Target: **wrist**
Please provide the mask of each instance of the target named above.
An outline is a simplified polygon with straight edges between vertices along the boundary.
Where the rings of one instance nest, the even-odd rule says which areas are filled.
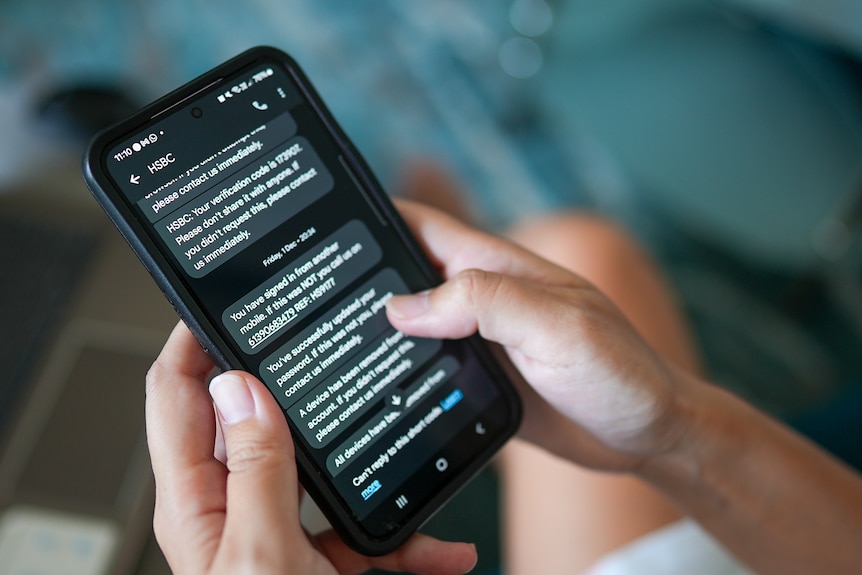
[[[751,459],[751,450],[757,450],[757,442],[750,441],[752,433],[768,434],[763,425],[763,417],[754,409],[733,394],[684,372],[677,371],[673,412],[674,427],[667,448],[644,459],[634,473],[676,501],[688,514],[695,509],[716,511],[724,508],[737,497],[738,486],[728,481],[728,465],[736,466],[735,472],[748,473],[741,471]]]
[[[670,487],[677,489],[680,483],[696,484],[695,479],[702,477],[705,463],[714,455],[714,446],[724,443],[717,434],[730,430],[726,410],[730,408],[728,401],[732,399],[728,393],[678,369],[671,367],[674,393],[672,405],[667,414],[662,444],[655,452],[645,457],[634,473],[658,488],[666,491]]]

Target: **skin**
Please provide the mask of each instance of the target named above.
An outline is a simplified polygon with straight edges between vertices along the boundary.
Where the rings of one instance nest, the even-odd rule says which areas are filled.
[[[512,244],[471,229],[453,219],[420,206],[403,203],[398,207],[448,281],[434,290],[390,299],[387,315],[395,327],[411,335],[441,338],[459,338],[475,333],[501,345],[523,379],[520,390],[526,406],[522,437],[559,457],[592,469],[632,474],[665,494],[682,512],[698,521],[742,561],[760,573],[856,573],[862,563],[862,549],[857,538],[862,531],[862,478],[785,427],[735,397],[679,369],[656,353],[611,301],[583,279]]]
[[[665,496],[631,474],[610,474],[591,470],[574,464],[524,441],[515,440],[509,443],[498,461],[503,489],[505,572],[510,575],[578,573],[588,569],[609,553],[679,519],[679,513]],[[556,212],[522,220],[507,232],[507,237],[536,254],[583,277],[609,298],[650,346],[666,360],[691,373],[700,372],[697,354],[671,289],[649,257],[626,233],[611,222],[595,215],[582,212]]]
[[[404,217],[448,280],[431,291],[391,299],[386,312],[395,327],[415,336],[457,338],[477,333],[501,346],[520,375],[518,381],[526,410],[522,436],[543,449],[580,466],[638,477],[666,495],[683,512],[698,521],[744,562],[760,573],[854,573],[862,563],[862,479],[794,433],[738,399],[680,370],[653,350],[617,307],[586,280],[509,242],[483,234],[428,208],[401,202]],[[155,534],[176,573],[357,573],[371,566],[422,573],[465,573],[476,563],[475,548],[416,536],[393,555],[373,560],[356,555],[330,534],[310,539],[299,526],[296,472],[288,430],[278,406],[260,382],[248,374],[232,372],[214,379],[208,396],[204,383],[212,365],[187,331],[178,326],[147,378],[148,435],[157,487]],[[225,447],[217,449],[217,421]]]
[[[433,575],[466,574],[477,562],[473,545],[443,542],[417,534],[393,554],[371,559],[351,551],[331,531],[312,538],[306,535],[299,522],[299,487],[290,433],[281,410],[263,384],[245,372],[229,372],[213,379],[207,394],[206,379],[214,366],[182,323],[176,327],[148,375],[146,406],[148,442],[156,481],[155,534],[174,574],[312,574],[359,573],[372,567]]]

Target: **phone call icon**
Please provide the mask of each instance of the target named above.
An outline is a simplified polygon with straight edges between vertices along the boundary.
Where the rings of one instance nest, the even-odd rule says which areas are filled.
[[[261,103],[256,100],[252,102],[252,106],[256,109],[261,111],[265,111],[269,107],[267,103]]]

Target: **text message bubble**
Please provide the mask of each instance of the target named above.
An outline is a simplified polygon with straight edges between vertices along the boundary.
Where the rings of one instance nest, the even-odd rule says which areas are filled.
[[[396,457],[398,453],[431,427],[446,410],[438,404],[435,404],[403,434],[398,437],[387,447],[381,450],[371,464],[356,473],[350,482],[358,488],[365,484],[378,472],[388,465]]]
[[[370,269],[380,260],[382,252],[364,224],[358,220],[352,220],[283,268],[236,302],[223,313],[222,320],[228,331],[242,349],[251,354],[255,353],[292,323],[316,309],[335,295],[344,287]]]
[[[421,401],[435,389],[447,381],[460,369],[460,365],[456,359],[450,356],[444,356],[417,378],[415,382],[405,390],[390,390],[386,392],[387,408],[367,422],[362,429],[358,430],[331,452],[326,463],[328,470],[334,477],[346,469],[354,458],[374,445],[376,441],[386,430],[421,403]]]
[[[316,381],[331,374],[360,349],[386,332],[393,330],[385,314],[385,303],[395,294],[407,293],[407,286],[394,270],[388,268],[379,272],[372,278],[343,298],[316,322],[292,338],[263,360],[260,365],[261,379],[268,384],[283,408],[288,409],[306,395]]]
[[[156,230],[185,271],[193,277],[202,277],[238,253],[245,247],[319,199],[332,189],[335,181],[305,137],[296,137],[214,186],[208,188],[193,199],[154,224]]]
[[[258,127],[205,158],[195,165],[187,167],[186,171],[147,194],[137,204],[151,223],[166,218],[200,193],[217,184],[223,179],[254,161],[259,161],[262,156],[294,135],[297,129],[295,121],[290,113],[285,113]],[[192,138],[196,139],[178,147],[196,149],[201,144],[197,135],[181,134],[174,136],[182,140]]]
[[[357,353],[336,375],[321,382],[307,395],[288,410],[288,414],[311,446],[318,449],[326,446],[354,421],[380,401],[385,401],[387,391],[413,375],[417,368],[439,351],[442,343],[438,340],[414,338],[392,329]]]

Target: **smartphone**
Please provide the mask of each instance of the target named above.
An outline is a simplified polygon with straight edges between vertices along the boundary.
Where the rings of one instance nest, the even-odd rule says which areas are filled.
[[[219,369],[243,369],[259,377],[278,400],[293,433],[301,482],[342,538],[357,551],[375,556],[396,548],[476,473],[517,429],[522,408],[512,386],[479,337],[455,341],[414,338],[395,330],[386,319],[385,306],[390,296],[434,287],[442,280],[360,156],[293,59],[277,49],[258,46],[199,77],[95,137],[84,158],[84,175],[89,188]]]

